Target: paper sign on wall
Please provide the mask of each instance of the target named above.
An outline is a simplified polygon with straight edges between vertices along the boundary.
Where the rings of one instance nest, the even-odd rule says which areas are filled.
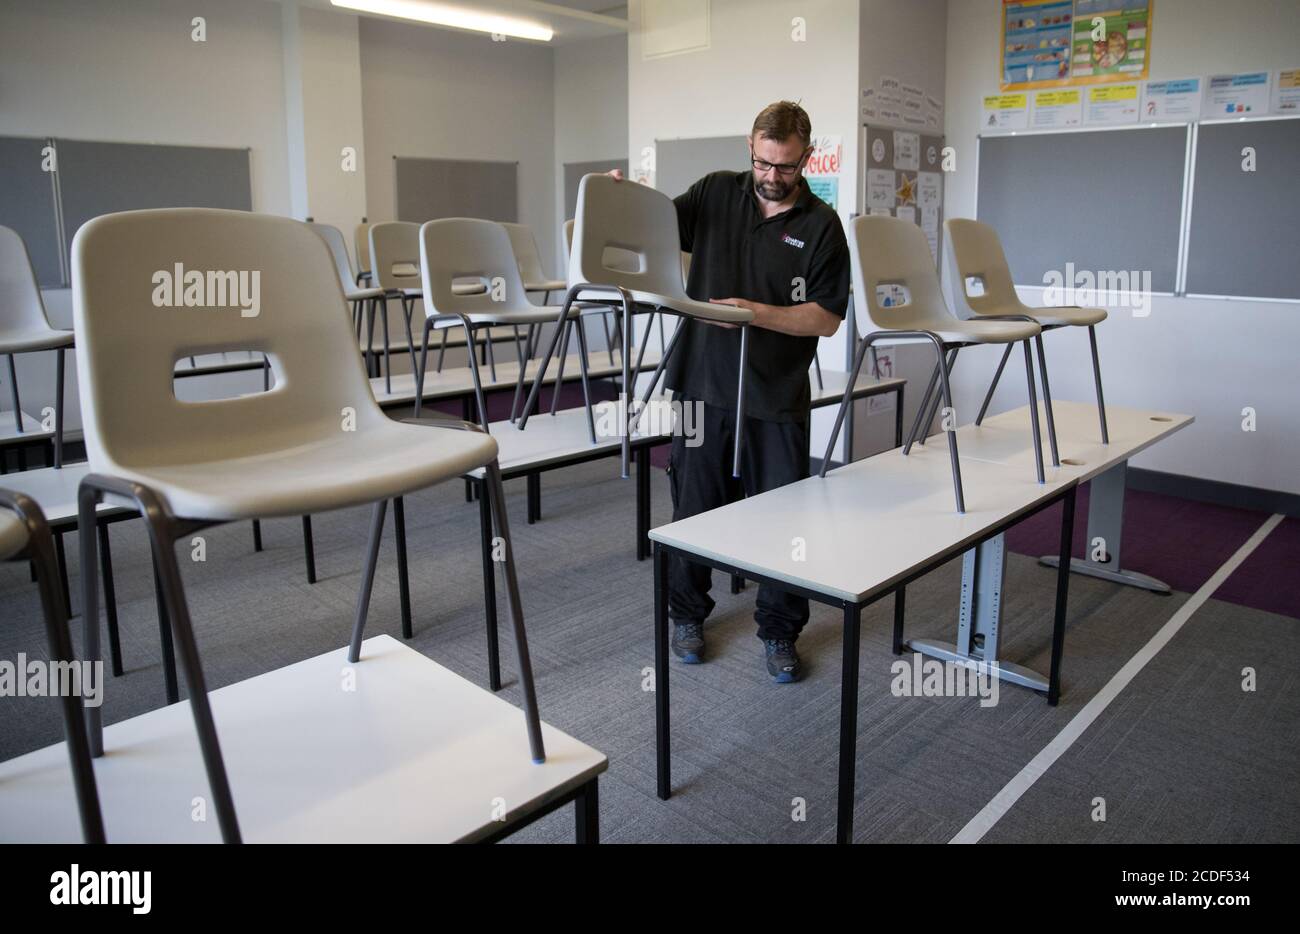
[[[920,168],[920,137],[917,133],[901,131],[895,131],[893,135],[894,145],[894,165],[896,169],[915,171]]]
[[[1199,77],[1179,80],[1155,82],[1147,82],[1143,88],[1141,112],[1141,119],[1155,122],[1166,121],[1193,121],[1199,116],[1201,105],[1201,82]]]
[[[984,116],[982,125],[985,130],[1009,130],[1026,129],[1028,120],[1028,101],[1026,93],[984,96],[983,101]]]
[[[1248,116],[1261,116],[1268,112],[1270,101],[1270,84],[1268,72],[1249,73],[1212,76],[1208,79],[1201,114],[1203,119],[1218,119]]]
[[[1287,69],[1277,72],[1274,80],[1273,103],[1272,109],[1274,113],[1285,114],[1295,114],[1300,112],[1300,69]]]
[[[1094,87],[1088,89],[1084,123],[1088,125],[1099,126],[1128,124],[1137,122],[1139,117],[1139,86],[1135,84],[1125,84]]]
[[[1082,96],[1079,90],[1063,90],[1059,91],[1039,91],[1034,96],[1032,126],[1036,128],[1054,128],[1079,126],[1082,121]]]

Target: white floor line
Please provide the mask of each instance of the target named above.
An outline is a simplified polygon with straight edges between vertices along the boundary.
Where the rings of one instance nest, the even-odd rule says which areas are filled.
[[[1059,734],[992,798],[949,843],[977,843],[1086,730],[1150,660],[1155,657],[1192,616],[1245,560],[1284,518],[1276,513],[1262,525],[1169,620],[1111,679],[1062,730]]]

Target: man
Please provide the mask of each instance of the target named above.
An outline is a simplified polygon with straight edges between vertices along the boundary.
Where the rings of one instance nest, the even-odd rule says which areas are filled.
[[[682,405],[703,403],[698,446],[688,447],[682,434],[673,437],[669,466],[674,522],[809,476],[810,368],[820,337],[833,336],[845,316],[849,289],[849,253],[842,225],[835,211],[813,195],[801,173],[812,151],[810,118],[800,105],[783,101],[769,105],[756,117],[748,140],[752,171],[711,173],[675,200],[682,250],[693,254],[687,291],[693,299],[743,307],[753,312],[746,383],[746,419],[739,482],[731,477],[740,337],[738,328],[688,319],[665,380]],[[704,622],[716,604],[709,594],[712,576],[710,569],[674,556],[669,567],[669,614],[673,624],[672,650],[686,664],[704,661]],[[795,641],[810,615],[807,599],[761,585],[755,615],[769,673],[779,684],[796,681],[801,671]]]

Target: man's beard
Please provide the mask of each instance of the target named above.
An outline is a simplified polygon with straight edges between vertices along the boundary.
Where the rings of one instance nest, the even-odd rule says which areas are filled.
[[[768,181],[754,177],[754,184],[756,193],[765,200],[777,203],[784,201],[790,195],[794,188],[794,182],[785,182],[779,179]]]

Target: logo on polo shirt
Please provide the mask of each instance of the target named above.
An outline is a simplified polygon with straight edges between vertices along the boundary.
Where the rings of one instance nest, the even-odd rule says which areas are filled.
[[[803,240],[796,239],[787,233],[782,233],[782,242],[796,247],[800,249],[804,248],[805,244]]]

